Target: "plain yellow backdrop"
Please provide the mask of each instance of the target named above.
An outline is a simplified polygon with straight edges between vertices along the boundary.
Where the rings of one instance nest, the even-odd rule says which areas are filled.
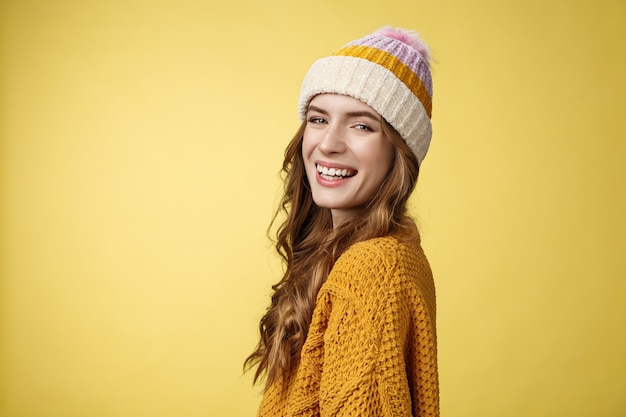
[[[420,225],[437,284],[442,415],[448,416],[626,416],[626,142],[626,4],[620,0],[415,1],[323,0],[311,3],[280,0],[237,2],[177,0],[71,1],[1,0],[0,11],[0,417],[253,416],[261,395],[241,369],[243,360],[256,343],[258,322],[281,270],[265,232],[280,194],[279,170],[283,149],[298,125],[296,105],[300,81],[312,61],[385,24],[417,29],[432,48],[434,63],[434,136],[411,207]]]

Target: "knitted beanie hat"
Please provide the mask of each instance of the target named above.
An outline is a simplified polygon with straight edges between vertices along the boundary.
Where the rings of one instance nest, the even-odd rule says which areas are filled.
[[[314,96],[324,93],[333,93],[346,95],[360,100],[367,104],[380,114],[402,137],[416,156],[420,165],[426,155],[432,134],[431,122],[432,96],[432,82],[429,67],[429,49],[414,32],[386,27],[367,36],[349,43],[332,55],[318,60],[311,67],[305,77],[301,89],[299,101],[299,113],[301,121],[305,119],[308,106]]]

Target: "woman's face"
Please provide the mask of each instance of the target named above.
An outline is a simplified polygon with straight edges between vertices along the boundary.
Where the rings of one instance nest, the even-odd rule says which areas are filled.
[[[318,206],[331,209],[334,226],[358,214],[359,207],[371,200],[390,171],[394,155],[394,149],[390,140],[382,132],[382,119],[378,113],[365,103],[349,96],[334,94],[322,94],[314,97],[308,107],[302,147],[302,152],[307,176],[311,187],[313,200]]]

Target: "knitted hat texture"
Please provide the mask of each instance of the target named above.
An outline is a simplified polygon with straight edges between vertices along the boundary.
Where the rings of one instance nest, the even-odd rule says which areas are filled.
[[[431,118],[432,104],[432,83],[428,60],[429,56],[428,48],[415,33],[400,29],[385,27],[367,36],[349,43],[330,56],[319,59],[311,67],[305,77],[301,89],[299,101],[299,119],[304,120],[310,102],[314,96],[324,93],[332,93],[350,96],[363,101],[375,110],[400,134],[416,156],[421,166],[429,146],[432,134]]]

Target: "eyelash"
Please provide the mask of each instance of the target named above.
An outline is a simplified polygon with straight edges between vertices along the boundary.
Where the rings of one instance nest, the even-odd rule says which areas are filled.
[[[373,129],[366,125],[361,123],[359,123],[354,126],[357,127],[357,129],[367,131],[373,131]]]
[[[322,117],[317,116],[313,116],[308,118],[308,122],[310,123],[317,124],[322,124],[328,122]],[[367,125],[362,123],[358,123],[353,126],[356,128],[363,131],[372,132],[375,130],[373,129]]]
[[[321,117],[317,116],[313,116],[308,119],[309,124],[310,123],[319,124],[327,122]]]

